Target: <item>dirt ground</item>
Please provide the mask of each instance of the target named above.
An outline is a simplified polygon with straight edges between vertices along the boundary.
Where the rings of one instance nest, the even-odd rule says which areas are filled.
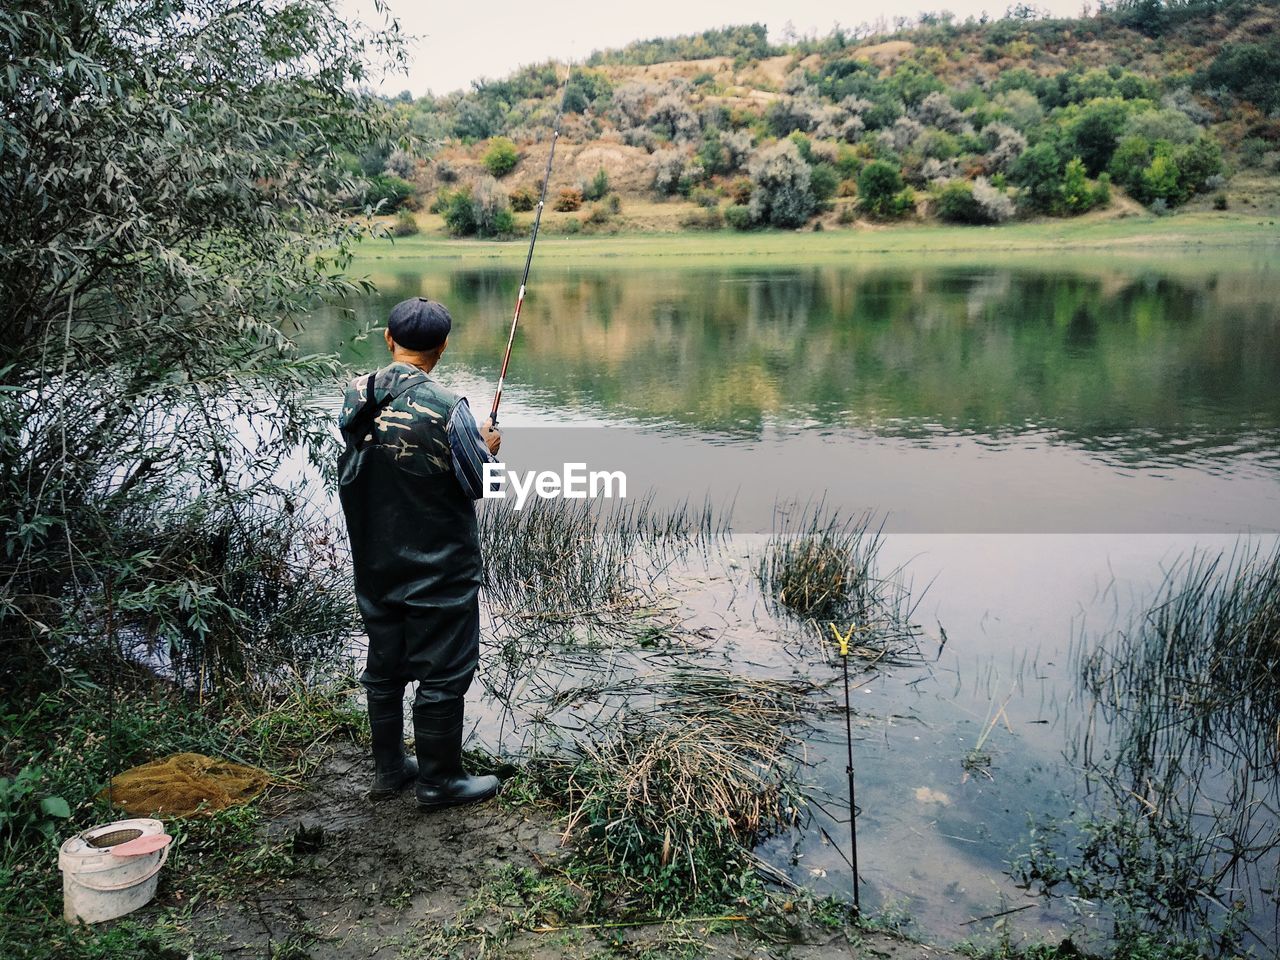
[[[194,914],[191,927],[200,947],[223,956],[299,960],[476,957],[544,958],[663,957],[786,958],[874,957],[883,960],[949,958],[953,955],[881,932],[837,931],[806,925],[781,913],[767,921],[659,924],[615,928],[575,927],[579,920],[546,912],[539,885],[557,889],[555,861],[564,855],[556,823],[549,814],[500,800],[426,815],[418,814],[409,791],[397,800],[373,804],[363,795],[370,768],[362,749],[347,746],[338,752],[306,790],[266,801],[270,836],[288,839],[302,856],[295,876],[250,882],[216,902],[205,902]]]

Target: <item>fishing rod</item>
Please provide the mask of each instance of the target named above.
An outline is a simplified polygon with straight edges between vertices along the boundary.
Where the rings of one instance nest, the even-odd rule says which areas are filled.
[[[496,426],[498,422],[498,411],[502,396],[504,384],[524,299],[542,214],[545,204],[556,146],[560,133],[560,126],[566,100],[568,83],[572,72],[571,63],[562,86],[560,101],[553,125],[553,133],[539,201],[537,205],[527,255],[496,391],[489,418],[492,425]]]

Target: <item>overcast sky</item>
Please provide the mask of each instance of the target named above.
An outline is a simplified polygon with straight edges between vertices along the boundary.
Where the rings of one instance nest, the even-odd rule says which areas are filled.
[[[430,91],[439,94],[466,87],[477,77],[501,78],[522,65],[554,59],[583,59],[595,49],[621,46],[633,40],[692,33],[726,25],[759,22],[768,25],[771,40],[778,40],[788,20],[799,33],[827,33],[837,22],[847,27],[926,9],[949,9],[960,18],[985,12],[994,17],[1003,14],[1010,0],[951,0],[944,5],[906,5],[879,0],[838,3],[833,0],[624,0],[620,2],[569,0],[454,0],[449,4],[403,0],[385,0],[406,33],[416,38],[410,49],[409,74],[384,78],[378,88],[389,95],[408,88],[416,97]],[[1058,15],[1079,15],[1083,0],[1038,0],[1036,6]],[[373,22],[371,0],[340,0],[345,9]]]

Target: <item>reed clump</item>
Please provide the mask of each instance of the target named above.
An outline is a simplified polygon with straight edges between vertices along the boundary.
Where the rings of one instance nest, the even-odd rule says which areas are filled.
[[[1103,902],[1115,917],[1117,942],[1133,942],[1153,932],[1174,932],[1212,955],[1231,955],[1246,941],[1274,944],[1277,930],[1253,926],[1275,910],[1270,893],[1280,885],[1280,680],[1280,549],[1241,548],[1230,554],[1196,554],[1172,567],[1152,606],[1133,623],[1080,654],[1079,669],[1086,710],[1073,758],[1085,772],[1091,791],[1074,835],[1039,843],[1021,862],[1019,873],[1048,887],[1067,882],[1079,896]]]
[[[828,513],[821,504],[798,511],[779,511],[780,522],[757,565],[757,579],[765,594],[775,606],[801,618],[821,621],[866,615],[875,604],[878,583],[873,571],[882,542],[880,532],[870,515],[848,518],[836,512]]]
[[[928,660],[922,648],[923,630],[913,619],[920,597],[914,597],[899,568],[882,574],[878,565],[883,542],[882,531],[870,514],[847,517],[818,505],[778,511],[776,527],[756,564],[756,581],[772,614],[803,621],[832,656],[841,637],[850,654],[866,668],[918,665]]]
[[[611,505],[604,501],[538,498],[517,510],[505,500],[490,502],[480,514],[480,535],[485,558],[484,595],[496,615],[508,620],[623,626],[630,611],[648,594],[657,576],[671,560],[695,548],[706,548],[729,531],[727,518],[717,515],[709,504],[658,508],[651,499],[642,498]]]
[[[1157,599],[1141,621],[1086,656],[1082,663],[1082,681],[1107,720],[1121,721],[1124,755],[1143,773],[1154,763],[1184,768],[1207,751],[1258,770],[1280,769],[1280,743],[1275,722],[1280,713],[1280,548],[1267,555],[1251,548],[1228,555],[1196,554],[1169,573]]]
[[[680,670],[665,675],[628,679],[564,692],[560,704],[596,702],[616,705],[590,725],[597,733],[579,742],[571,759],[539,761],[540,778],[568,810],[565,833],[573,844],[577,878],[608,900],[610,911],[664,913],[730,901],[756,882],[751,847],[765,834],[794,822],[799,803],[793,782],[792,729],[800,720],[812,688],[803,682],[758,679]]]

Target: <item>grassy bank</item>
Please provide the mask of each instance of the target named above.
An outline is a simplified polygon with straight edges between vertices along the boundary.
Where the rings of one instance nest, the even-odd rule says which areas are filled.
[[[1280,243],[1275,217],[1203,210],[1163,218],[1145,214],[1119,217],[1046,220],[985,228],[937,225],[871,226],[815,232],[757,231],[744,233],[726,230],[692,233],[566,235],[556,232],[556,220],[547,220],[539,240],[537,257],[540,264],[647,267],[665,259],[679,259],[682,264],[705,266],[766,257],[771,266],[843,261],[851,257],[890,255],[971,256],[1108,252],[1129,257],[1255,248],[1270,255]],[[405,262],[442,263],[520,262],[527,249],[526,237],[505,241],[452,240],[431,231],[405,238],[366,239],[357,249],[352,269],[355,273]]]

